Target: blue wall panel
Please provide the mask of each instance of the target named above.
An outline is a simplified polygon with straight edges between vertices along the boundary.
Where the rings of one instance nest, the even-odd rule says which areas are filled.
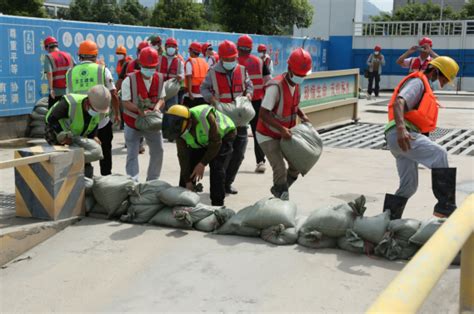
[[[352,51],[352,36],[330,36],[329,41],[329,70],[335,70],[348,69],[353,68]]]

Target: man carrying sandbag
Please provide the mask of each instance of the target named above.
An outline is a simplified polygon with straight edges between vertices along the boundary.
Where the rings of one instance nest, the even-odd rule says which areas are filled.
[[[209,163],[210,169],[210,197],[213,206],[223,206],[225,195],[225,165],[227,160],[231,157],[232,147],[232,142],[236,135],[235,126],[231,119],[218,111],[209,105],[200,105],[189,109],[185,106],[181,105],[174,105],[164,114],[164,124],[163,133],[166,138],[176,140],[179,160],[181,170],[180,175],[180,186],[193,190],[194,184],[203,178],[205,168]]]
[[[163,161],[163,143],[161,131],[157,130],[139,130],[136,125],[137,117],[144,116],[148,113],[159,112],[164,106],[164,99],[165,95],[164,86],[164,76],[156,71],[156,67],[158,64],[158,52],[154,49],[150,47],[146,47],[139,53],[139,60],[141,68],[128,75],[122,83],[122,99],[124,107],[124,113],[123,113],[125,124],[124,133],[127,150],[126,173],[138,182],[139,168],[138,157],[140,146],[140,138],[144,136],[149,147],[150,158],[147,175],[147,181],[158,179],[160,175]],[[141,108],[144,103],[148,104],[148,108]]]
[[[438,116],[438,101],[432,90],[430,83],[438,82],[440,88],[454,81],[459,70],[458,64],[451,57],[441,56],[432,60],[424,71],[417,71],[410,74],[401,81],[394,91],[388,107],[388,115],[389,121],[385,128],[385,134],[388,147],[395,158],[400,181],[398,190],[394,194],[386,194],[384,205],[384,210],[391,210],[391,219],[399,219],[409,198],[416,192],[418,185],[418,166],[419,162],[432,170],[432,189],[435,196],[438,201],[434,208],[434,215],[438,217],[449,217],[456,208],[455,198],[456,186],[456,168],[449,168],[446,149],[429,139],[425,134],[435,130]]]
[[[215,107],[219,102],[224,103],[233,103],[238,96],[246,96],[251,101],[253,93],[253,85],[244,66],[237,64],[237,58],[238,52],[235,44],[230,41],[226,40],[220,44],[218,49],[220,60],[215,66],[210,68],[206,77],[201,86],[201,93],[206,101]],[[233,149],[232,156],[226,167],[225,177],[226,175],[225,184],[226,193],[233,194],[238,194],[237,190],[232,187],[235,178],[244,158],[246,148],[248,140],[247,130],[247,126],[239,126],[237,129],[237,136],[233,143]]]
[[[300,173],[292,164],[288,162],[288,170],[280,145],[280,138],[289,139],[292,137],[291,128],[295,126],[297,116],[304,122],[309,122],[308,117],[303,113],[299,107],[300,95],[300,84],[304,81],[304,77],[311,71],[312,65],[312,60],[310,54],[302,48],[298,48],[291,53],[288,62],[288,71],[276,77],[267,83],[267,87],[260,111],[257,127],[256,138],[269,161],[273,171],[273,185],[270,192],[276,197],[283,199],[289,199],[288,189],[294,183]]]
[[[96,142],[100,144],[97,127],[100,121],[100,115],[108,113],[111,100],[111,95],[108,89],[102,85],[96,85],[90,89],[86,95],[82,94],[67,94],[60,99],[48,112],[45,118],[46,122],[46,128],[45,139],[51,145],[71,145],[74,136],[80,136],[89,138],[93,138]],[[85,173],[86,177],[92,178],[93,174],[93,168],[89,162],[85,167]]]

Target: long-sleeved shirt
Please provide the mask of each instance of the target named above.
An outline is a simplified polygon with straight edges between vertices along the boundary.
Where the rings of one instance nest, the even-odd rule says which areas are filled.
[[[208,145],[202,149],[207,149],[200,161],[205,166],[209,164],[218,154],[223,141],[232,140],[236,135],[236,131],[234,130],[228,133],[221,139],[218,130],[214,113],[209,113],[207,117],[209,124]],[[191,175],[193,170],[191,166],[189,150],[193,148],[188,147],[184,139],[178,137],[177,142],[178,157],[181,169],[180,174],[182,182],[191,182]],[[196,126],[199,122],[192,116],[191,121],[192,125],[189,132],[192,136],[196,138]]]
[[[367,60],[367,64],[369,67],[369,72],[378,72],[379,75],[383,74],[382,73],[382,66],[386,65],[385,64],[385,59],[383,55],[383,54],[376,55],[372,53],[371,53],[368,58]]]
[[[214,67],[210,69],[201,85],[201,93],[206,102],[210,103],[213,95],[214,97],[214,92],[211,75],[212,70],[222,73],[226,74],[228,79],[229,85],[231,85],[232,74],[235,70],[229,71],[225,70],[220,61]],[[253,85],[246,70],[245,71],[245,88],[244,95],[253,95],[253,89],[254,91]]]

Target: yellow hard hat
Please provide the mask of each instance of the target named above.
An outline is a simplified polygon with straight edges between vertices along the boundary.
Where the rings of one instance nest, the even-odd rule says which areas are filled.
[[[451,82],[455,79],[459,70],[459,66],[455,60],[449,57],[445,56],[440,56],[433,59],[430,63],[431,65],[435,67]]]
[[[163,132],[163,136],[169,140],[173,140],[180,136],[185,130],[187,125],[187,121],[191,116],[189,109],[185,106],[176,104],[170,107],[163,117],[163,122],[162,126]]]
[[[172,106],[171,106],[166,113],[172,115],[173,115],[187,119],[189,119],[191,115],[189,110],[186,106],[177,104]]]

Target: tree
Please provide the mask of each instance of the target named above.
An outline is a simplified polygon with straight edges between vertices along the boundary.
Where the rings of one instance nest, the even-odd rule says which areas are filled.
[[[13,15],[35,17],[46,17],[48,16],[45,9],[43,5],[45,0],[0,0],[0,12],[4,14]]]
[[[191,0],[162,0],[154,8],[150,22],[150,25],[155,26],[173,28],[196,29],[201,29],[206,23],[204,19],[204,8],[203,4],[197,3]]]
[[[460,13],[460,17],[463,19],[474,19],[474,0],[469,0],[464,6]]]
[[[132,25],[148,25],[151,15],[149,10],[138,2],[138,0],[127,0],[120,6],[120,20],[121,24]]]
[[[70,5],[70,6],[67,18],[72,20],[85,21],[94,21],[95,15],[92,10],[92,4],[91,0],[74,0]]]
[[[439,4],[434,4],[430,1],[426,3],[411,3],[401,7],[397,10],[391,15],[384,12],[378,16],[371,16],[372,21],[376,22],[393,21],[435,21],[440,19],[441,15],[441,8]],[[443,10],[443,20],[459,19],[459,14],[456,14],[450,6],[445,6]]]
[[[245,1],[235,0],[215,0],[211,3],[216,17],[216,21],[223,25],[224,29],[231,32],[252,33],[261,34],[278,35],[290,33],[294,25],[300,28],[306,28],[310,26],[312,22],[313,12],[313,7],[309,4],[308,0],[250,0]]]

